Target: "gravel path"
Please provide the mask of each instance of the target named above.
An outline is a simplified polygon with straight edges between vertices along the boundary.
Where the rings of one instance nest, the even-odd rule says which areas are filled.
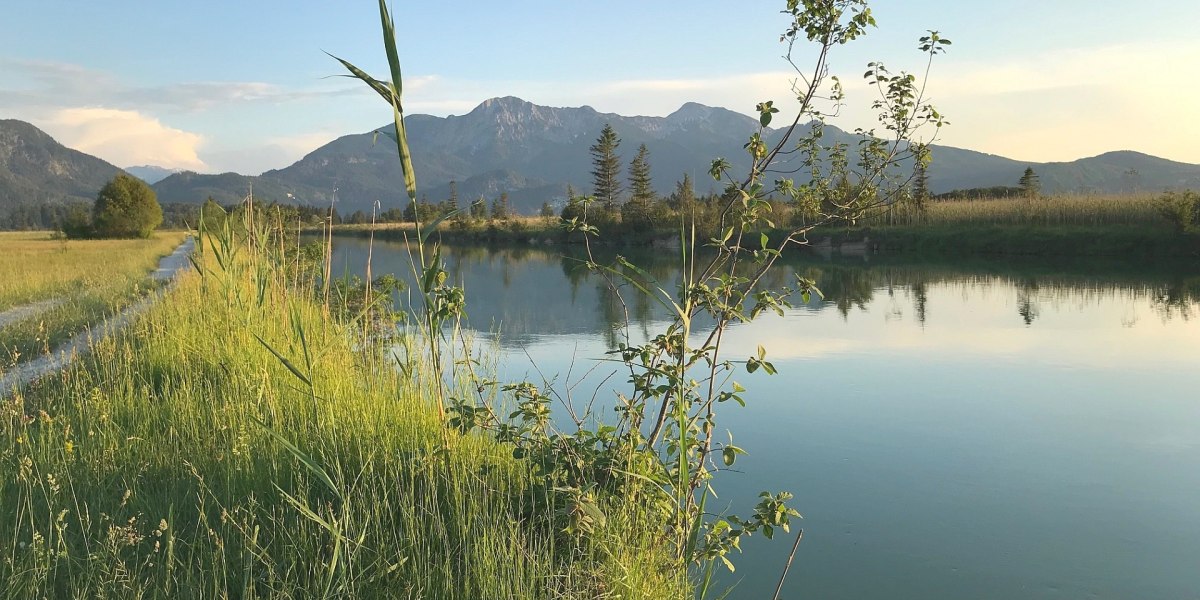
[[[0,312],[0,328],[3,328],[11,324],[37,315],[52,309],[64,303],[66,299],[60,298],[53,298],[16,307]]]
[[[0,373],[0,397],[6,396],[15,390],[22,388],[45,374],[65,367],[77,356],[88,351],[94,341],[120,330],[150,307],[167,288],[169,284],[158,292],[143,299],[103,322],[75,336],[52,352],[30,361],[18,364],[7,371]],[[188,258],[194,248],[194,239],[190,237],[171,254],[160,259],[158,267],[150,276],[157,282],[170,282],[182,271],[188,268],[190,263]],[[27,305],[14,310],[27,309],[36,305]],[[5,317],[11,310],[0,314]]]

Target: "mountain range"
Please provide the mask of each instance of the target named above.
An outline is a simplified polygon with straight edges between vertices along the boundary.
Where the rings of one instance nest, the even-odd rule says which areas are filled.
[[[757,120],[726,109],[688,103],[666,117],[626,116],[599,112],[590,107],[560,108],[541,106],[513,97],[488,99],[466,115],[442,117],[417,114],[406,117],[407,132],[419,188],[431,202],[447,198],[453,181],[462,205],[481,196],[491,199],[505,192],[516,211],[531,214],[545,201],[562,204],[568,184],[583,194],[590,190],[592,164],[589,149],[606,123],[622,138],[618,151],[626,165],[641,144],[647,145],[656,191],[667,195],[684,173],[690,174],[700,192],[716,189],[706,173],[713,158],[724,157],[743,170],[749,164],[742,146],[757,126]],[[287,167],[258,175],[173,173],[152,184],[162,203],[198,203],[210,196],[223,204],[240,201],[253,181],[256,198],[327,206],[336,197],[340,213],[369,209],[377,200],[384,208],[401,206],[404,194],[395,147],[388,138],[371,131],[339,137]],[[1027,166],[1038,172],[1044,191],[1113,193],[1200,187],[1200,167],[1129,151],[1112,152],[1070,162],[1034,163],[948,146],[932,146],[933,162],[928,171],[931,190],[936,193],[968,188],[1015,185]],[[49,199],[54,196],[89,199],[117,169],[105,162],[61,147],[32,126],[14,121],[0,121],[0,207],[13,197]],[[826,141],[854,142],[848,133],[826,126]],[[149,179],[163,174],[156,169],[130,168],[134,174]],[[769,142],[782,134],[771,129],[765,136]]]

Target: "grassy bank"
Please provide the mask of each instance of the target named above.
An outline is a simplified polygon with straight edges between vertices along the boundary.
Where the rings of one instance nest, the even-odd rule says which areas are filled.
[[[148,275],[155,269],[160,258],[172,252],[185,238],[184,232],[162,232],[147,240],[65,240],[53,238],[49,232],[0,233],[0,311],[46,300],[60,301],[49,309],[0,329],[0,364],[9,364],[47,350],[134,302],[148,291],[151,285]]]
[[[1087,257],[1181,258],[1200,256],[1200,235],[1177,233],[1163,225],[1076,225],[1044,226],[1029,224],[1025,225],[899,226],[846,230],[835,235],[833,241],[857,241],[867,237],[875,251],[886,253],[913,253],[968,256],[1009,255]]]
[[[663,548],[661,524],[643,522],[645,498],[635,491],[618,503],[600,503],[607,518],[580,532],[562,526],[575,509],[542,479],[531,463],[513,458],[512,448],[488,438],[445,429],[430,401],[436,377],[409,340],[402,340],[399,355],[408,357],[404,374],[363,337],[363,330],[325,312],[311,290],[289,288],[287,270],[263,258],[216,261],[209,252],[204,276],[193,273],[128,330],[104,341],[66,371],[0,406],[0,580],[13,597],[315,598],[320,597],[475,598],[677,598],[687,595],[683,569],[672,569]]]

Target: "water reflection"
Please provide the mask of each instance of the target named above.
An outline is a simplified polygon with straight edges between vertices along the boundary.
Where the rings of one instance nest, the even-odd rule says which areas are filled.
[[[721,504],[744,512],[761,490],[793,490],[806,533],[784,596],[812,598],[1193,598],[1199,588],[1195,567],[1200,551],[1200,375],[1200,321],[1192,318],[1200,306],[1200,275],[1194,265],[1133,265],[1109,262],[924,262],[873,259],[851,263],[819,258],[788,260],[769,283],[780,285],[799,275],[816,280],[826,297],[727,331],[727,356],[747,356],[761,343],[781,375],[746,377],[748,405],[721,414],[749,455],[717,480]],[[596,359],[627,336],[636,339],[658,330],[668,315],[662,307],[583,269],[575,248],[446,248],[450,271],[467,287],[469,321],[476,329],[501,331],[500,379],[560,377],[586,402],[602,405],[625,377]],[[722,581],[742,583],[732,597],[769,598],[788,549],[756,539],[747,543],[735,576]],[[669,290],[679,274],[672,255],[624,251]],[[373,273],[411,273],[404,247],[376,243]],[[359,274],[365,266],[366,241],[347,239],[335,241],[335,264]]]
[[[1168,265],[1151,269],[1119,264],[1074,263],[1055,273],[1036,263],[1019,263],[981,268],[943,263],[909,263],[884,260],[839,262],[817,257],[801,257],[785,261],[764,280],[764,286],[779,288],[801,276],[816,281],[824,297],[796,307],[800,311],[836,311],[844,321],[868,312],[881,294],[893,301],[899,292],[911,302],[911,318],[923,328],[931,318],[932,291],[958,290],[963,298],[1012,295],[1014,319],[1031,328],[1040,317],[1045,306],[1081,307],[1119,300],[1149,305],[1160,320],[1190,319],[1200,301],[1200,276],[1188,273],[1189,265]],[[452,277],[468,287],[468,323],[479,330],[502,330],[504,343],[520,345],[541,336],[588,333],[602,334],[608,347],[614,347],[627,335],[636,338],[650,334],[657,322],[670,317],[668,310],[618,278],[610,279],[587,270],[584,256],[577,247],[444,247],[443,254]],[[621,252],[666,290],[674,290],[679,280],[678,258],[671,253],[622,248]],[[411,267],[405,245],[376,241],[373,273],[393,273],[411,279]],[[368,242],[356,238],[336,239],[334,264],[359,275],[364,271]],[[598,252],[600,262],[611,262],[617,254],[609,249]],[[895,310],[888,318],[903,318],[904,310]]]

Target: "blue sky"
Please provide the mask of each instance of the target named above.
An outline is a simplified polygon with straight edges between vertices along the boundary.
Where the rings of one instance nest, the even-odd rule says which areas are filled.
[[[40,0],[7,6],[0,27],[0,117],[30,120],[64,143],[123,166],[149,163],[208,172],[235,170],[249,174],[285,166],[336,136],[369,130],[389,120],[389,109],[356,82],[336,77],[339,67],[321,51],[337,54],[382,77],[385,70],[375,1],[363,0],[334,2],[258,0],[197,2]],[[1083,1],[881,0],[872,5],[880,27],[833,56],[834,73],[848,83],[850,105],[834,124],[848,128],[872,125],[869,92],[859,82],[867,61],[881,60],[894,69],[922,69],[914,41],[928,29],[938,29],[955,43],[934,65],[930,94],[953,125],[939,133],[940,142],[1031,161],[1070,160],[1120,148],[1200,164],[1199,38],[1192,33],[1200,17],[1200,3],[1191,0]],[[786,109],[791,75],[781,58],[782,0],[557,2],[545,0],[513,0],[509,2],[394,2],[409,113],[462,114],[489,97],[511,95],[551,106],[582,106],[623,114],[666,115],[688,100],[749,113],[757,102],[771,98]]]

